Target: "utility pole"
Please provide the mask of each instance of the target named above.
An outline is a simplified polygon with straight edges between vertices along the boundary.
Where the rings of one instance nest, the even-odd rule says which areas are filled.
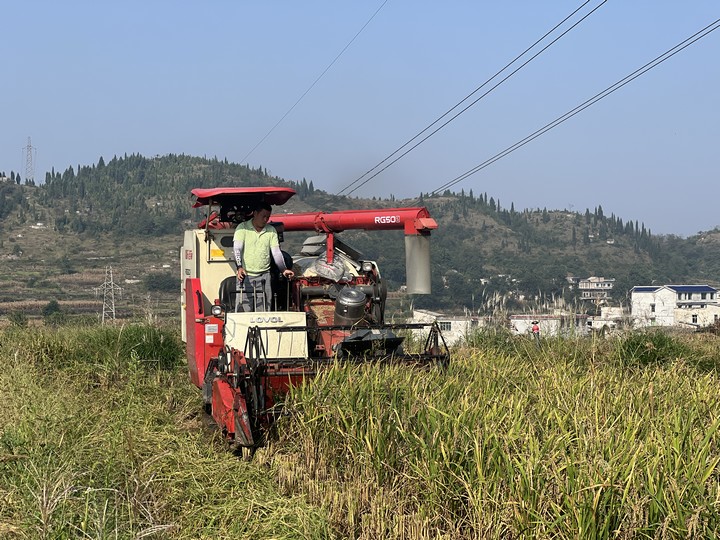
[[[108,265],[105,269],[105,280],[101,287],[95,288],[96,296],[101,290],[103,294],[103,301],[102,322],[103,326],[107,320],[111,320],[114,322],[116,318],[115,303],[115,291],[122,295],[122,289],[114,283],[113,278],[112,267]]]

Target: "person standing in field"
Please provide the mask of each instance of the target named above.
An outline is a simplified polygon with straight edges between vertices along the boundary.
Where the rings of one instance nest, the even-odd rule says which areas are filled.
[[[540,329],[538,321],[533,321],[532,324],[531,331],[533,335],[534,340],[538,349],[540,346]]]
[[[238,290],[242,291],[242,311],[268,311],[272,297],[270,267],[272,257],[280,271],[286,278],[291,279],[294,275],[293,271],[287,268],[283,255],[280,248],[278,234],[274,227],[267,224],[272,212],[270,204],[260,203],[253,209],[252,218],[238,225],[233,236],[233,248],[237,268]]]

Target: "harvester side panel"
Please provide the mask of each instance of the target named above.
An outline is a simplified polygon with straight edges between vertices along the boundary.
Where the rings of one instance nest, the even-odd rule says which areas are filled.
[[[186,318],[187,307],[186,300],[186,280],[190,278],[198,278],[196,261],[197,257],[197,251],[195,243],[196,235],[194,231],[185,231],[183,239],[183,244],[180,250],[180,260],[181,274],[180,278],[181,288],[181,321],[182,341],[187,343],[188,339],[187,332],[188,328]]]
[[[200,230],[193,231],[195,236],[194,244],[195,248],[195,257],[197,268],[197,276],[201,281],[202,290],[204,294],[205,308],[209,311],[211,307],[219,296],[220,285],[225,278],[236,275],[233,250],[233,238],[234,230],[223,230],[211,231],[207,242],[205,238],[206,231]]]
[[[216,357],[223,348],[222,335],[222,320],[208,315],[204,311],[203,298],[199,278],[186,279],[185,294],[185,318],[187,345],[186,350],[188,369],[191,380],[197,387],[202,387],[206,369],[211,358]]]

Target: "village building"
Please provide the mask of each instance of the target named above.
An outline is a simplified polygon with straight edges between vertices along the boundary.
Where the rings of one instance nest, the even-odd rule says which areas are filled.
[[[603,306],[599,315],[588,317],[587,324],[589,330],[597,332],[608,332],[621,329],[630,326],[629,314],[625,312],[624,308],[620,307]]]
[[[588,278],[579,280],[578,284],[578,288],[580,291],[580,298],[583,300],[607,300],[616,280],[613,278],[608,278],[592,276]]]
[[[609,299],[610,291],[614,288],[615,278],[608,278],[592,276],[585,278],[574,276],[567,276],[566,279],[571,289],[578,288],[580,299],[584,300],[603,301]]]
[[[437,322],[439,328],[448,346],[458,345],[466,340],[469,335],[485,325],[485,319],[475,316],[455,316],[447,315],[427,310],[415,309],[413,311],[412,318],[407,322],[414,323],[430,323]],[[414,336],[420,338],[427,335],[427,329],[419,329],[412,332]]]
[[[720,305],[717,289],[708,285],[665,285],[661,286],[638,286],[631,288],[631,316],[634,328],[640,328],[652,326],[676,326],[688,328],[699,328],[709,326],[716,323],[720,320]]]

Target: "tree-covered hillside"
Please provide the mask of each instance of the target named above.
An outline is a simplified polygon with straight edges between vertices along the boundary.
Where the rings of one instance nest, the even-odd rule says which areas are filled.
[[[472,191],[431,196],[420,194],[417,199],[401,201],[339,197],[314,188],[312,180],[288,181],[267,174],[266,169],[231,163],[224,159],[171,155],[149,158],[133,154],[74,168],[47,173],[44,185],[0,183],[0,231],[3,235],[0,257],[25,258],[41,246],[19,245],[17,230],[40,223],[55,235],[58,247],[89,236],[130,239],[167,237],[167,246],[178,246],[181,232],[202,217],[191,209],[190,190],[195,187],[279,185],[292,187],[299,192],[282,210],[299,211],[402,206],[427,206],[440,227],[432,234],[433,295],[414,299],[416,306],[475,311],[501,297],[508,308],[522,309],[561,298],[570,302],[577,293],[569,288],[566,276],[615,278],[614,301],[623,301],[633,285],[656,283],[718,283],[720,279],[720,232],[716,230],[686,239],[673,236],[655,236],[641,222],[606,214],[600,206],[580,212],[540,209],[516,210],[512,202],[504,204],[485,193],[475,195]],[[403,233],[348,231],[342,236],[367,256],[378,260],[391,291],[398,290],[405,280]],[[61,250],[66,258],[73,256],[73,249]]]
[[[256,170],[224,161],[179,155],[148,158],[138,155],[120,157],[114,157],[106,163],[101,157],[96,165],[69,167],[63,173],[52,171],[46,175],[45,184],[40,187],[40,203],[53,210],[55,227],[60,231],[82,232],[88,230],[99,232],[121,231],[125,234],[143,234],[150,230],[160,233],[178,233],[182,228],[182,222],[190,218],[189,192],[193,187],[223,185],[269,185],[272,179],[260,169]]]

